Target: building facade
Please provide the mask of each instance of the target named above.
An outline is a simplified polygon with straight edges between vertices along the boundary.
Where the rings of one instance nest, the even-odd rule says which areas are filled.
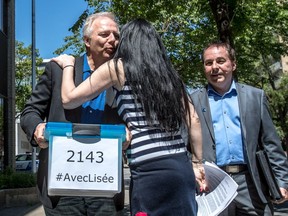
[[[9,166],[13,168],[15,167],[15,0],[0,0],[0,54],[1,58],[0,63],[0,127],[0,169],[2,169]]]

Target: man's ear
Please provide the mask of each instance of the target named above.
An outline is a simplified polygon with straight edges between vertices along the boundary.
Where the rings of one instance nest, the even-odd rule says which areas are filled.
[[[90,47],[90,38],[85,36],[84,35],[83,40],[84,42],[86,47]]]
[[[233,71],[235,71],[237,67],[236,61],[235,61],[231,64],[233,64],[232,69],[233,67]]]

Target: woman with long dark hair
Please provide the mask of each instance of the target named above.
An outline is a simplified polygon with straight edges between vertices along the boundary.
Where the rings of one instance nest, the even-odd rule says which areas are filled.
[[[201,159],[202,143],[200,122],[192,104],[189,100],[184,84],[175,70],[172,66],[160,37],[153,26],[144,19],[136,19],[123,26],[120,35],[120,41],[114,58],[101,66],[85,81],[75,88],[73,77],[74,56],[62,55],[53,59],[63,68],[62,93],[63,108],[70,109],[80,106],[85,101],[95,97],[102,91],[112,85],[115,90],[115,99],[120,117],[123,119],[132,136],[131,143],[127,150],[127,155],[131,172],[131,212],[133,216],[140,212],[144,212],[148,215],[157,216],[169,215],[174,216],[191,216],[197,214],[197,204],[195,200],[195,177],[183,135],[183,129],[189,134],[191,148],[196,159]]]

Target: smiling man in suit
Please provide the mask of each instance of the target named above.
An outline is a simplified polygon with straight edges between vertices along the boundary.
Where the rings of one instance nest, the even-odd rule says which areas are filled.
[[[261,176],[260,169],[257,164],[256,157],[256,152],[258,148],[258,144],[262,144],[267,153],[281,191],[283,197],[283,201],[288,199],[288,166],[287,159],[282,148],[269,112],[267,100],[264,91],[247,85],[236,82],[233,78],[233,74],[236,69],[236,62],[235,51],[229,44],[221,42],[210,43],[204,50],[202,57],[205,75],[208,81],[207,86],[192,93],[191,97],[200,119],[202,128],[203,146],[203,159],[207,161],[214,162],[225,171],[230,174],[239,186],[237,190],[238,194],[232,202],[221,214],[229,216],[238,215],[273,215],[273,205],[269,197],[269,193],[266,183]]]

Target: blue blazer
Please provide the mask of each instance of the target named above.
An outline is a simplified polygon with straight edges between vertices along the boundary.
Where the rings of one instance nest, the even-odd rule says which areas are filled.
[[[244,146],[244,153],[247,157],[248,169],[258,193],[263,203],[267,203],[267,200],[265,196],[268,196],[267,186],[265,182],[261,181],[261,173],[260,175],[256,159],[256,154],[258,143],[262,144],[267,153],[278,183],[280,187],[288,188],[288,165],[287,158],[282,148],[280,140],[272,121],[266,96],[263,90],[243,84],[236,83],[236,88],[238,95],[238,99],[242,133]],[[207,88],[201,88],[203,89],[197,90],[190,95],[201,122],[203,141],[203,159],[214,163],[216,159],[216,149],[215,140],[210,109],[207,92]]]

